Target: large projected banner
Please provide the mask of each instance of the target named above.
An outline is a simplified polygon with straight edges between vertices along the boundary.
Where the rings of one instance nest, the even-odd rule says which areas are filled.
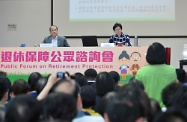
[[[134,76],[139,69],[147,64],[145,58],[145,54],[147,51],[147,47],[120,47],[108,48],[94,47],[86,48],[78,47],[72,48],[74,47],[54,48],[39,48],[35,47],[27,48],[11,48],[5,47],[7,48],[0,48],[0,69],[8,73],[10,79],[16,80],[17,76],[22,76],[18,78],[21,78],[28,75],[33,72],[39,72],[43,74],[47,74],[60,71],[67,71],[72,74],[78,72],[84,73],[85,70],[89,68],[93,68],[97,70],[98,73],[102,71],[115,71],[119,72],[121,79],[121,84],[126,83],[130,78]]]
[[[175,20],[175,0],[70,0],[70,21],[109,21],[116,20],[123,21],[121,20],[132,21],[139,21],[143,20],[148,21],[152,20],[155,21],[155,20],[160,21],[171,21]]]

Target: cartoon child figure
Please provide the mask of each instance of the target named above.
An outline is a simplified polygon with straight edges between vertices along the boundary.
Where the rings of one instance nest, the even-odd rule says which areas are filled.
[[[129,66],[127,65],[129,62],[130,58],[126,51],[122,51],[121,55],[120,53],[118,60],[119,59],[118,61],[120,64],[121,65],[119,69],[120,69],[122,78],[122,80],[126,80],[126,77]]]
[[[132,65],[130,69],[130,71],[132,71],[133,76],[135,76],[137,72],[140,68],[141,67],[137,64],[137,60],[138,62],[141,58],[141,56],[139,52],[133,52],[131,55],[131,60],[135,62],[136,63]]]

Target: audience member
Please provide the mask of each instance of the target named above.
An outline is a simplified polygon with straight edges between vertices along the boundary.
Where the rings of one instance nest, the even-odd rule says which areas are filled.
[[[144,91],[144,87],[143,83],[139,80],[135,79],[135,77],[134,77],[129,80],[129,84],[131,84],[139,88]]]
[[[163,89],[161,94],[162,96],[162,100],[164,104],[166,107],[166,108],[171,106],[172,102],[171,104],[172,100],[172,97],[173,99],[175,92],[179,89],[177,88],[181,87],[181,83],[173,82],[175,83],[172,83],[168,85]],[[165,109],[164,110],[165,112]]]
[[[150,115],[150,110],[151,106],[150,105],[150,101],[148,97],[144,91],[137,87],[131,84],[126,84],[128,85],[124,85],[119,92],[119,96],[123,96],[121,98],[125,99],[129,101],[137,107],[139,109],[137,109],[139,114],[138,116],[139,120],[141,117],[143,120],[148,118]]]
[[[79,85],[81,87],[88,85],[88,84],[87,80],[85,76],[81,76],[79,77],[75,76],[75,80]]]
[[[187,81],[185,81],[186,73],[184,69],[183,69],[176,69],[177,78],[180,83],[183,83]]]
[[[35,86],[36,92],[37,94],[41,94],[40,93],[46,85],[47,83],[47,78],[43,77],[41,78],[40,78],[36,84],[36,88]]]
[[[0,71],[0,77],[7,77],[7,76],[6,72],[2,71]]]
[[[115,100],[117,95],[119,95],[115,92],[110,92],[106,94],[103,98],[100,105],[99,109],[99,113],[103,116],[104,116],[104,113],[109,102],[113,100],[114,98]]]
[[[16,97],[11,101],[10,101],[9,105],[8,105],[5,117],[6,121],[7,122],[36,122],[38,121],[42,111],[40,110],[42,110],[38,101],[30,96],[26,95],[21,95]]]
[[[94,69],[90,69],[92,68],[88,69],[84,72],[84,76],[85,76],[89,85],[93,84],[93,82],[94,84],[97,76],[97,71]]]
[[[172,106],[176,106],[177,108],[181,108],[185,110],[186,110],[187,113],[187,83],[185,83],[179,87],[175,93],[171,100],[171,104]]]
[[[166,60],[166,54],[165,49],[163,45],[157,42],[156,42],[149,46],[149,47],[147,51],[146,59],[149,64],[143,67],[139,70],[138,71],[136,75],[136,79],[141,80],[145,88],[145,91],[150,98],[153,98],[158,101],[161,107],[164,107],[161,96],[161,93],[164,87],[173,82],[176,82],[177,79],[176,74],[175,68],[172,66],[167,65],[165,64]]]
[[[101,116],[101,115],[93,110],[92,107],[95,105],[96,93],[94,89],[94,88],[89,85],[85,86],[84,86],[80,89],[80,93],[82,101],[83,108],[82,110],[86,115],[97,116]]]
[[[23,79],[19,79],[15,81],[14,82],[12,86],[12,91],[11,91],[13,96],[15,96],[23,94],[28,94],[30,89],[30,87],[28,83],[24,80]]]
[[[44,105],[46,116],[49,120],[60,120],[64,122],[72,122],[73,118],[77,115],[77,112],[76,101],[73,96],[69,94],[59,93],[51,93],[53,94],[49,94],[44,101]]]
[[[134,104],[134,102],[133,102],[129,99],[124,98],[124,96],[122,95],[118,95],[116,99],[112,99],[107,105],[104,116],[105,120],[105,122],[143,122],[143,119],[139,117],[139,112],[138,108],[139,108],[138,104]],[[131,97],[132,99],[132,100],[136,101],[135,97]]]
[[[114,91],[115,87],[114,81],[108,72],[102,72],[98,74],[96,80],[96,102],[94,108],[94,110],[99,113],[100,113],[99,110],[100,105],[103,97],[104,96],[109,92]]]
[[[183,109],[173,108],[168,109],[166,112],[164,112],[159,114],[154,121],[155,122],[187,122],[187,114],[184,110],[183,112]]]
[[[38,81],[42,76],[41,74],[37,72],[32,72],[34,73],[31,73],[28,79],[28,83],[30,86],[30,94],[29,95],[35,98],[37,98],[38,93],[37,95],[36,90],[35,88]]]
[[[118,85],[118,84],[120,80],[120,76],[118,72],[114,71],[110,71],[109,73],[112,78],[113,78],[115,85],[115,90],[117,90],[121,87],[119,86]]]
[[[65,77],[65,79],[60,79],[56,77],[57,75],[57,73],[54,73],[49,77],[48,82],[47,84],[39,95],[37,99],[40,100],[41,100],[47,96],[50,90],[51,90],[52,94],[53,93],[59,92],[73,95],[76,100],[77,104],[77,113],[78,113],[76,117],[73,120],[73,122],[78,122],[87,121],[92,122],[96,121],[100,122],[104,122],[103,118],[98,116],[86,116],[82,110],[82,103],[81,98],[79,94],[79,88],[75,81],[71,80],[69,77]]]
[[[5,102],[7,102],[8,98],[9,84],[8,86],[9,79],[5,77],[0,77],[0,108],[6,109],[5,108]]]

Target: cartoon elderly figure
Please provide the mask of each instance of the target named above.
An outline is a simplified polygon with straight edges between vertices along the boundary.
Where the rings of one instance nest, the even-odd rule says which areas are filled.
[[[122,78],[122,80],[126,80],[126,74],[127,76],[129,66],[127,65],[129,62],[130,58],[126,51],[122,51],[122,52],[119,56],[119,60],[118,61],[120,64],[121,65],[119,69],[120,69]]]

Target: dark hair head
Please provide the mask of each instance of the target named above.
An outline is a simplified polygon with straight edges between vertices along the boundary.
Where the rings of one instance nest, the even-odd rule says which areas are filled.
[[[103,96],[109,92],[112,91],[114,91],[115,85],[114,86],[114,81],[108,72],[102,72],[98,74],[96,80],[96,91],[97,95],[102,96]]]
[[[104,116],[104,113],[108,104],[113,100],[117,98],[117,93],[115,92],[110,92],[106,94],[101,101],[99,108],[98,106],[98,111],[97,112],[103,116]]]
[[[56,83],[55,83],[50,92],[51,93],[59,93],[57,92],[63,93],[67,93],[73,95],[76,100],[77,100],[80,88],[78,84],[74,81],[73,81],[66,79],[62,79],[60,80]],[[65,89],[60,89],[62,88],[67,88]]]
[[[186,111],[187,109],[187,83],[182,84],[179,88],[178,88],[173,97],[171,100],[171,105],[174,106],[180,107],[185,109]]]
[[[110,122],[135,122],[138,118],[138,114],[137,107],[129,101],[127,100],[120,100],[122,99],[118,100],[119,99],[115,100],[114,100],[110,102],[107,106],[105,113],[106,113],[108,117]]]
[[[88,69],[84,72],[84,74],[88,81],[89,80],[95,80],[97,76],[97,71],[94,69],[90,69],[92,68]]]
[[[87,80],[85,76],[81,76],[79,77],[75,77],[75,80],[79,85],[81,87],[88,85],[88,84]]]
[[[37,72],[32,72],[34,73],[31,73],[28,79],[28,83],[30,86],[30,91],[35,91],[36,84],[38,81],[42,76],[41,74]]]
[[[0,71],[0,77],[6,77],[7,76],[6,72],[2,71]]]
[[[29,84],[24,80],[23,79],[19,79],[15,81],[14,82],[12,86],[12,92],[15,96],[23,94],[27,94],[29,92],[30,88]]]
[[[59,28],[55,25],[51,25],[53,26],[50,26],[49,31],[51,31],[51,27],[56,27],[57,31],[58,29]]]
[[[168,109],[166,110],[168,111],[159,114],[154,121],[155,122],[187,122],[187,113],[182,109],[177,108],[173,107]]]
[[[8,82],[10,82],[8,78],[6,77],[0,77],[0,101],[2,99],[5,93],[9,91],[9,86]]]
[[[41,94],[40,93],[46,85],[48,80],[46,79],[48,78],[43,77],[41,78],[40,78],[36,84],[36,87],[35,87],[37,94]]]
[[[116,28],[119,27],[120,27],[121,31],[122,29],[122,25],[119,23],[115,23],[113,26],[113,30],[114,32]]]
[[[15,97],[9,104],[7,108],[7,111],[5,116],[6,120],[6,122],[34,122],[38,121],[39,117],[41,114],[41,109],[38,101],[35,99],[27,95],[22,95]]]
[[[144,90],[144,86],[142,82],[139,80],[135,79],[135,77],[134,77],[129,80],[129,84],[133,85],[141,89],[142,90]]]
[[[44,106],[46,113],[47,118],[49,119],[51,117],[54,119],[62,119],[60,120],[71,122],[76,115],[77,113],[76,101],[73,96],[69,94],[59,93],[54,93],[49,95],[48,95],[46,99],[44,101]]]
[[[176,69],[177,78],[179,82],[184,83],[185,81],[186,73],[184,69]]]
[[[87,108],[92,107],[95,105],[96,93],[93,87],[89,85],[85,86],[83,86],[80,90],[80,94],[82,99],[83,107],[83,108]]]
[[[150,101],[148,97],[144,91],[137,87],[131,84],[126,84],[128,85],[123,86],[119,92],[119,96],[121,96],[121,98],[131,101],[138,109],[139,113],[139,117],[147,117],[149,116],[150,108]]]
[[[112,78],[114,79],[115,84],[119,84],[118,83],[120,79],[120,76],[118,72],[114,71],[110,71],[109,73]]]
[[[170,107],[172,103],[171,103],[175,93],[176,93],[177,89],[178,89],[182,86],[181,85],[180,83],[173,82],[175,83],[172,83],[165,87],[162,91],[162,100],[164,104],[166,107]]]
[[[77,72],[74,74],[76,79],[78,77],[84,76],[82,73],[78,72]]]
[[[157,42],[156,42],[151,45],[149,47],[147,51],[146,59],[148,63],[152,65],[159,64],[164,64],[166,61],[166,54],[165,49],[163,45]]]
[[[119,58],[119,60],[125,57],[126,59],[130,59],[130,58],[126,51],[122,51],[121,55],[120,53],[118,60]]]

